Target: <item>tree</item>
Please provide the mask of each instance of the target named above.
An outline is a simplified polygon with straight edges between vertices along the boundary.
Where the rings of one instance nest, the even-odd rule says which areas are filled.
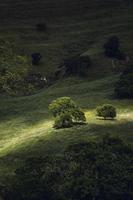
[[[104,52],[105,56],[109,57],[109,58],[121,60],[125,60],[126,56],[125,55],[120,49],[120,42],[118,37],[116,36],[112,36],[104,45],[105,52],[104,50]]]
[[[116,112],[116,108],[113,106],[108,104],[104,104],[106,105],[98,106],[96,110],[96,115],[99,117],[103,117],[105,119],[109,118],[114,119],[115,118],[117,113]]]
[[[116,97],[123,98],[133,98],[133,68],[132,66],[128,66],[121,75],[120,78],[117,83],[115,89],[115,94],[118,96]]]
[[[73,126],[72,118],[70,114],[69,113],[65,113],[63,114],[62,114],[56,117],[54,126],[56,129],[63,128],[68,128]]]
[[[56,119],[56,125],[57,123],[57,122],[61,122],[63,124],[66,122],[64,121],[69,121],[71,125],[71,120],[72,122],[72,124],[80,123],[84,123],[86,120],[85,116],[83,112],[81,110],[70,97],[62,97],[60,98],[59,98],[53,101],[49,106],[49,108],[53,115]]]

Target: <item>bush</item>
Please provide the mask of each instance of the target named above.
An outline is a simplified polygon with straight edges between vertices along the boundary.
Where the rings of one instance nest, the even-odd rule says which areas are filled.
[[[110,58],[114,58],[120,60],[125,60],[125,56],[126,57],[124,53],[120,50],[120,42],[117,36],[112,36],[104,45],[105,52],[104,50],[105,57],[106,56]]]
[[[119,81],[117,83],[115,89],[115,93],[118,98],[133,98],[133,67],[131,66],[129,66],[122,74],[120,77]]]
[[[91,61],[89,56],[78,56],[80,57],[75,57],[67,59],[64,61],[65,71],[65,76],[71,76],[69,75],[76,76],[74,75],[81,76],[86,76],[88,75],[88,71],[91,65]]]
[[[98,114],[95,114],[99,117],[103,117],[105,119],[109,118],[114,119],[116,116],[116,108],[114,106],[110,105],[106,104],[108,105],[105,105],[97,107],[96,112]]]
[[[63,113],[65,114],[61,114],[61,115],[56,117],[54,126],[56,129],[63,128],[68,128],[73,126],[72,118],[70,114],[68,113]]]
[[[28,87],[25,83],[25,78],[28,74],[30,67],[26,56],[21,56],[16,54],[15,51],[15,47],[11,46],[13,45],[7,41],[1,40],[0,41],[0,93],[5,94],[16,96],[16,95],[21,93],[22,94],[24,90],[26,93]]]
[[[55,123],[59,124],[62,123],[63,125],[63,120],[65,120],[67,118],[69,122],[72,120],[72,123],[75,124],[80,122],[84,123],[86,120],[85,116],[84,114],[71,98],[67,97],[63,97],[59,98],[53,101],[49,106],[49,108],[55,118],[56,118],[57,122]]]
[[[78,62],[78,75],[81,76],[87,76],[89,71],[89,69],[92,63],[91,64],[91,60],[89,56],[80,56]]]

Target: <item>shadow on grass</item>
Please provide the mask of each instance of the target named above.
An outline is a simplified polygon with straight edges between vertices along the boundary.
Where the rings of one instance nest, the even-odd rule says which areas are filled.
[[[97,120],[110,121],[117,121],[117,119],[115,118],[105,118],[105,119],[101,117],[96,117]]]
[[[102,134],[107,134],[118,135],[123,138],[125,139],[129,142],[133,142],[133,121],[123,120],[124,121],[119,121],[117,119],[113,120],[110,120],[115,123],[107,123],[106,125],[107,120],[106,119],[104,124],[91,124],[91,128],[90,130],[95,133],[99,135],[100,136]]]

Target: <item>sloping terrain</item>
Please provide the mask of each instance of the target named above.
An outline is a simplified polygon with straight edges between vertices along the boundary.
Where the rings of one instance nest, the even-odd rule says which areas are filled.
[[[110,134],[119,135],[127,141],[132,143],[133,139],[133,100],[119,100],[114,98],[114,86],[120,75],[113,71],[111,60],[103,56],[103,43],[112,35],[116,35],[120,38],[121,44],[121,48],[128,54],[132,56],[133,48],[132,38],[133,30],[133,16],[132,11],[133,5],[128,1],[102,1],[96,1],[78,0],[72,1],[62,0],[16,1],[6,0],[0,2],[0,6],[2,11],[0,14],[1,18],[0,37],[17,43],[19,52],[29,55],[33,52],[40,52],[43,56],[43,63],[33,70],[39,71],[45,75],[50,75],[54,73],[64,58],[83,53],[90,55],[92,62],[92,66],[90,69],[90,75],[87,79],[71,78],[60,80],[55,84],[46,89],[39,91],[38,94],[26,97],[13,98],[9,97],[1,97],[0,110],[0,179],[3,184],[13,176],[15,169],[23,164],[26,158],[33,156],[38,157],[45,154],[59,154],[63,152],[66,147],[70,144],[76,143],[80,141],[92,140],[104,134]],[[71,96],[80,107],[85,111],[87,119],[87,125],[74,127],[69,129],[61,130],[55,130],[52,128],[53,120],[48,110],[49,103],[54,99],[63,96]],[[117,107],[118,113],[117,120],[111,121],[104,121],[96,119],[95,114],[95,107],[104,103],[110,103]],[[44,33],[38,33],[35,29],[35,24],[41,21],[47,22],[48,30]],[[121,67],[118,63],[118,68]]]

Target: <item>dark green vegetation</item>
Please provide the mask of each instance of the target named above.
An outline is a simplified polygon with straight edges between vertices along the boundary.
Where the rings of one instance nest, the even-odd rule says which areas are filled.
[[[6,193],[6,199],[11,200],[41,200],[45,199],[50,200],[93,200],[91,199],[100,200],[106,199],[110,200],[114,199],[116,200],[123,199],[132,199],[133,195],[132,186],[133,188],[133,175],[132,173],[133,157],[132,158],[133,151],[130,147],[123,143],[123,141],[118,138],[116,138],[105,136],[97,142],[87,142],[70,145],[66,150],[63,155],[54,157],[55,156],[40,157],[27,159],[25,162],[25,166],[17,169],[13,180],[9,188],[4,188],[6,189],[2,191]]]
[[[28,95],[35,93],[38,90],[42,88],[46,85],[45,81],[46,80],[41,78],[43,78],[41,74],[32,74],[32,67],[30,63],[27,56],[18,55],[15,51],[15,46],[13,46],[13,44],[9,42],[4,40],[0,40],[0,94],[5,95],[15,96]],[[34,54],[33,57],[32,63],[34,64],[38,64],[40,60],[40,56],[38,59],[38,54]]]
[[[62,74],[64,78],[65,77],[74,76],[84,77],[88,77],[89,73],[89,70],[91,66],[91,61],[89,57],[90,56],[77,56],[73,58],[70,58],[64,61],[63,66],[60,67],[61,69],[62,70],[56,71],[59,72],[59,76],[61,72],[62,73],[64,74]],[[63,70],[62,68],[64,68]]]
[[[133,30],[133,16],[132,12],[133,8],[132,1],[104,1],[72,0],[42,0],[18,1],[0,0],[1,18],[0,37],[5,40],[18,44],[17,55],[26,55],[30,56],[33,52],[39,52],[42,56],[42,64],[33,67],[34,73],[40,73],[45,76],[50,75],[52,78],[64,60],[79,55],[86,55],[90,57],[92,62],[87,78],[74,78],[70,77],[64,80],[60,80],[48,88],[40,91],[35,95],[16,98],[8,98],[1,97],[0,109],[0,183],[1,195],[8,191],[13,192],[11,185],[18,187],[19,191],[24,189],[25,181],[31,181],[31,178],[36,178],[31,182],[37,184],[36,181],[41,181],[42,172],[38,172],[39,175],[32,176],[33,169],[45,169],[47,165],[55,170],[56,166],[61,167],[63,163],[70,167],[71,162],[65,158],[66,152],[71,152],[75,145],[79,147],[81,143],[87,142],[91,146],[93,142],[96,143],[105,134],[118,135],[124,139],[127,143],[133,143],[133,103],[131,99],[117,99],[114,95],[114,88],[119,79],[121,73],[126,65],[118,61],[114,61],[115,66],[110,59],[104,56],[103,44],[112,36],[117,36],[121,43],[121,50],[132,58],[133,46],[132,40]],[[128,157],[131,153],[126,153],[120,154],[113,145],[112,150],[107,150],[107,157],[101,147],[97,147],[105,159],[103,160],[99,159],[100,154],[96,153],[97,160],[102,166],[106,165],[102,172],[98,174],[98,182],[101,174],[105,173],[105,180],[102,179],[104,184],[111,192],[109,197],[106,196],[107,188],[103,189],[105,200],[111,198],[115,194],[119,200],[122,194],[121,191],[124,190],[123,200],[128,193],[128,200],[132,199],[131,192],[125,188],[130,180],[130,163],[132,156]],[[69,96],[84,110],[87,121],[87,125],[73,127],[66,129],[54,130],[52,127],[54,122],[48,110],[48,106],[51,101],[61,96]],[[95,114],[95,109],[98,105],[111,104],[117,108],[118,115],[116,120],[97,120]],[[69,183],[68,188],[75,184],[65,177],[57,181],[53,179],[50,180],[51,170],[47,167],[46,173],[49,181],[59,190],[60,180],[65,184]],[[95,190],[84,187],[81,179],[81,185],[86,195],[94,195],[88,191],[96,193],[95,191],[102,188],[101,183],[95,186]],[[38,32],[36,29],[36,24],[46,22],[47,28],[45,32]],[[40,200],[38,192],[32,193],[38,197],[28,196],[26,188],[23,193],[26,197],[21,196],[24,200],[28,197],[32,199]],[[26,167],[24,182],[18,182],[18,185],[14,183],[17,178],[22,181],[22,176],[18,171]],[[58,160],[58,157],[64,158],[59,160],[62,164],[51,164],[45,160],[48,155],[48,160],[54,158]],[[91,177],[85,185],[91,187],[95,181],[95,177]],[[75,194],[79,184],[79,180],[77,180],[77,187],[72,188],[70,198]],[[74,173],[77,169],[70,169],[70,178],[73,182]],[[95,143],[93,148],[87,148],[86,157],[92,149],[92,156],[95,151]],[[86,164],[81,166],[88,169],[87,175],[91,174],[92,168],[86,168]],[[66,194],[69,190],[62,189],[62,194]],[[78,151],[82,159],[82,147]],[[77,163],[76,158],[72,154],[72,160]],[[113,148],[117,152],[117,156],[113,153]],[[26,164],[30,158],[32,164]],[[32,165],[40,159],[39,164]],[[37,166],[43,164],[43,168]],[[114,161],[107,165],[110,160]],[[81,176],[84,183],[84,176]],[[92,163],[90,158],[88,163]],[[28,184],[29,188],[33,184]],[[79,167],[81,162],[79,158]],[[122,171],[124,172],[122,180]],[[32,166],[30,171],[29,165]],[[113,171],[110,172],[112,166]],[[33,191],[32,187],[29,191]],[[110,171],[103,171],[107,169]]]
[[[86,122],[85,114],[84,113],[75,103],[71,98],[67,97],[62,97],[53,101],[49,106],[49,108],[55,118],[55,123],[54,127],[57,128],[67,128],[80,123],[83,124]]]
[[[18,92],[23,90],[22,94],[23,93],[27,94],[30,93],[30,85],[24,83],[24,77],[26,77],[28,73],[29,68],[27,58],[23,56],[20,56],[15,54],[13,45],[8,42],[4,40],[1,40],[0,43],[0,93],[2,94],[17,95]]]
[[[114,119],[116,117],[117,113],[116,112],[116,108],[115,107],[111,105],[106,104],[102,106],[98,106],[96,110],[97,114],[95,114],[99,117],[103,117],[105,119],[109,119],[107,118],[111,119]]]
[[[120,78],[117,83],[115,88],[115,92],[118,98],[133,98],[133,69],[132,65],[128,67],[127,67],[121,75]]]
[[[112,36],[104,45],[105,53],[104,51],[105,56],[106,56],[113,59],[124,60],[126,59],[126,55],[121,51],[120,46],[120,42],[118,37],[116,36]]]

